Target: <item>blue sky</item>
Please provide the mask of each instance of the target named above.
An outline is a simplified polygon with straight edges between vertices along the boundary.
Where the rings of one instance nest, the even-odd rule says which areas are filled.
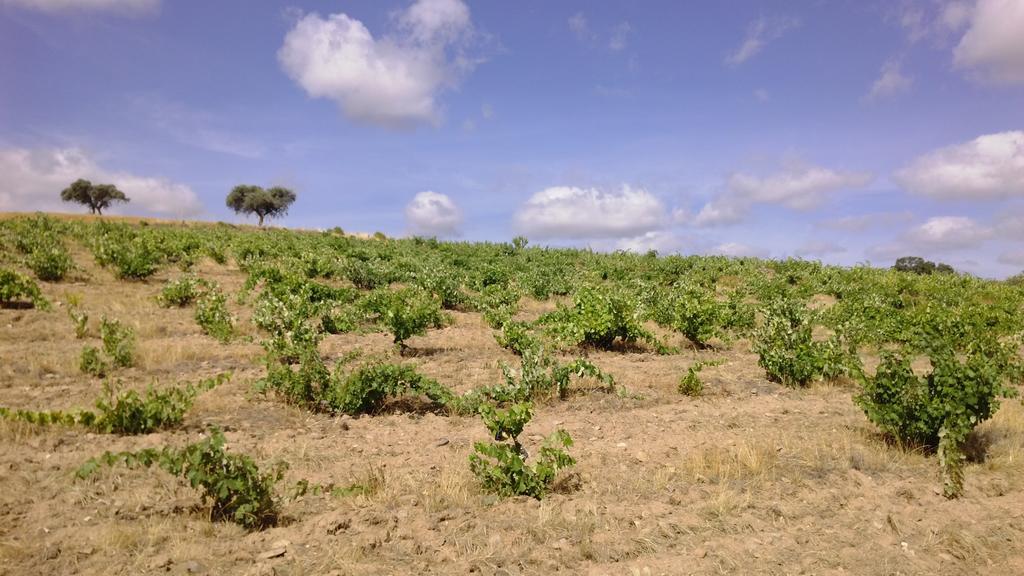
[[[290,186],[299,198],[281,225],[498,241],[523,233],[535,244],[783,257],[794,255],[836,263],[889,265],[896,256],[918,253],[981,275],[1002,277],[1024,267],[1024,0],[811,1],[481,2],[454,0],[259,2],[236,0],[0,0],[0,174],[0,210],[74,210],[58,201],[59,190],[79,176],[117,183],[133,200],[122,212],[243,222],[224,206],[224,196],[237,183]]]

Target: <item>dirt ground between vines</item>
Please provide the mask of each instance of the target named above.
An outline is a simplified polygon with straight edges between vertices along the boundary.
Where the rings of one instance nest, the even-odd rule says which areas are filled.
[[[968,467],[965,498],[951,501],[941,497],[936,458],[885,444],[852,401],[853,387],[840,385],[791,390],[766,381],[746,341],[718,350],[691,352],[680,337],[672,340],[685,351],[664,357],[647,352],[588,352],[588,357],[615,377],[626,393],[588,392],[538,406],[524,436],[530,447],[558,427],[570,432],[577,465],[548,499],[497,499],[481,493],[467,467],[473,442],[487,439],[480,419],[405,412],[402,405],[385,414],[352,419],[313,414],[252,392],[252,382],[263,374],[248,310],[229,299],[243,337],[225,346],[200,334],[191,309],[162,309],[153,300],[163,283],[181,273],[170,269],[143,283],[118,282],[79,251],[80,270],[70,281],[42,286],[54,310],[0,310],[0,405],[31,409],[90,407],[102,384],[78,372],[79,352],[99,339],[76,340],[65,308],[69,295],[77,294],[94,327],[103,314],[135,326],[139,340],[139,366],[114,373],[127,386],[165,385],[233,371],[231,382],[199,397],[180,431],[132,437],[93,434],[83,429],[0,423],[0,575],[228,574],[277,575],[324,574],[1024,574],[1024,407],[1011,400],[975,435],[977,460]],[[288,461],[286,482],[359,483],[374,486],[369,493],[344,497],[310,496],[284,504],[280,526],[251,534],[230,523],[210,523],[196,493],[162,471],[112,469],[80,482],[72,474],[83,461],[102,452],[194,442],[210,424],[225,428],[230,450],[249,453],[261,463]],[[496,345],[491,331],[476,313],[454,313],[454,324],[410,341],[417,354],[404,360],[460,391],[500,380],[499,359],[515,364],[515,357]],[[328,336],[321,350],[332,359],[354,349],[393,355],[387,334]],[[691,399],[675,392],[680,375],[697,359],[722,359],[725,364],[704,370],[705,396]],[[245,277],[235,269],[202,263],[197,272],[236,292]],[[555,304],[530,302],[524,314],[535,316]]]

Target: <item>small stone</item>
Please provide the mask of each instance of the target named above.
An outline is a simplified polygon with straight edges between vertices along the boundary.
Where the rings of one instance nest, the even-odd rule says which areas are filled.
[[[706,549],[704,548],[696,548],[693,552],[694,556],[698,558],[704,558],[706,557],[708,553]]]
[[[286,548],[291,545],[290,541],[285,539],[281,539],[272,543],[271,546],[273,548]]]
[[[206,572],[206,567],[200,563],[193,560],[186,563],[185,566],[186,571],[191,574],[198,574]]]
[[[275,547],[263,552],[258,555],[258,559],[270,559],[279,557],[284,556],[287,552],[287,547]]]
[[[435,444],[436,447],[442,447],[450,443],[450,440],[447,438],[440,438]]]
[[[623,442],[620,442],[616,444],[617,449],[618,448],[626,448],[627,446],[627,444]]]

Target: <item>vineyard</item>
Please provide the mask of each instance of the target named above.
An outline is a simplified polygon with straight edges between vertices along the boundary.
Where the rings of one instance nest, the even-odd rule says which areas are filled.
[[[840,268],[809,261],[643,254],[534,247],[523,237],[508,243],[441,242],[433,239],[360,238],[346,233],[38,215],[0,219],[0,574],[551,574],[802,573],[903,574],[1024,574],[1024,361],[1024,282],[986,280],[942,270],[925,274],[867,267]]]

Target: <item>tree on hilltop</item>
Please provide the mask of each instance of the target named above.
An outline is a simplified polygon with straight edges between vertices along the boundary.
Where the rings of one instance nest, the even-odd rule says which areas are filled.
[[[289,207],[296,199],[296,194],[289,189],[281,187],[274,187],[267,189],[252,185],[238,185],[233,188],[226,198],[226,205],[237,213],[245,215],[254,214],[258,215],[258,225],[263,226],[265,217],[273,218],[286,215]]]
[[[60,193],[63,202],[73,202],[87,206],[92,214],[102,215],[102,211],[115,202],[126,203],[130,201],[126,195],[112,184],[94,184],[84,179],[78,179]]]

